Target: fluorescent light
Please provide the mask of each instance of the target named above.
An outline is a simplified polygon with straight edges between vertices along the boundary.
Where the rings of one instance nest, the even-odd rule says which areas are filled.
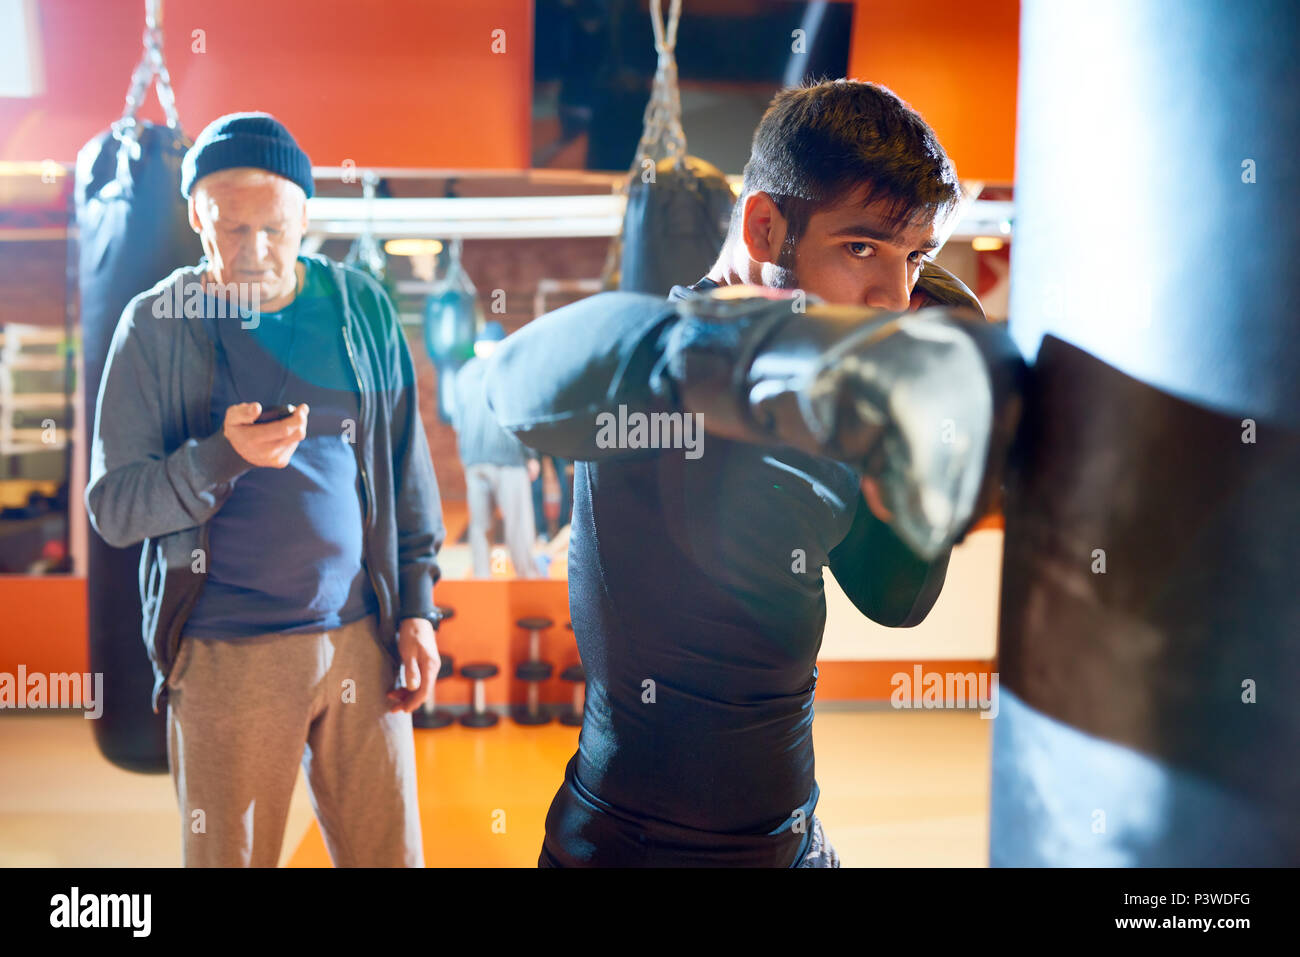
[[[1003,248],[1004,242],[1001,238],[989,236],[977,236],[971,239],[972,248],[976,251],[995,251]]]
[[[400,256],[436,255],[442,251],[444,245],[436,239],[404,238],[390,239],[384,243],[384,252],[389,255]]]

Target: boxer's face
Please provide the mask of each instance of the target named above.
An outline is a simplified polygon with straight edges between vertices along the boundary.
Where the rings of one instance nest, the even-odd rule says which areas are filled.
[[[200,236],[214,282],[255,284],[262,308],[277,309],[277,302],[292,294],[296,287],[296,259],[307,224],[306,199],[302,189],[287,179],[261,170],[239,168],[219,171],[202,178],[191,193],[190,223]]]
[[[937,220],[914,221],[897,230],[888,230],[884,216],[888,206],[882,200],[864,207],[865,186],[839,202],[814,212],[793,250],[786,242],[786,222],[768,196],[758,192],[748,198],[745,213],[745,239],[751,258],[762,264],[763,285],[785,288],[799,287],[833,304],[860,305],[897,311],[906,310],[923,263],[938,248]]]

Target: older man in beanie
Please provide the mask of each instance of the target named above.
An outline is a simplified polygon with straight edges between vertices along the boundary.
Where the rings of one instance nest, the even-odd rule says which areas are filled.
[[[113,546],[144,542],[141,573],[145,641],[155,670],[154,709],[167,705],[169,761],[182,813],[185,865],[273,866],[278,861],[291,793],[301,761],[329,852],[338,866],[419,866],[423,863],[410,713],[426,700],[439,666],[433,586],[440,575],[435,556],[444,538],[437,487],[418,406],[412,362],[393,305],[372,278],[323,258],[298,255],[313,187],[309,160],[285,127],[266,113],[223,116],[205,129],[184,158],[182,190],[205,253],[199,265],[179,270],[130,302],[116,330],[101,385],[86,501],[94,528]]]

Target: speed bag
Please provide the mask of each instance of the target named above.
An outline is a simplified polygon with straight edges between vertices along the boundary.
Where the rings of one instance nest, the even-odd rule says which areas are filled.
[[[687,156],[679,170],[670,159],[661,160],[654,169],[653,181],[636,174],[629,188],[623,225],[619,289],[666,297],[674,285],[695,283],[712,268],[725,240],[735,197],[723,173],[707,161]]]
[[[438,416],[445,423],[452,423],[454,416],[455,373],[473,354],[479,319],[477,302],[474,294],[452,283],[445,283],[442,288],[430,294],[425,302],[423,327],[425,347],[437,370],[438,392]]]
[[[200,242],[188,223],[187,205],[180,192],[182,158],[189,144],[179,131],[145,122],[137,124],[137,148],[126,147],[108,130],[87,143],[78,154],[75,179],[76,221],[79,237],[79,281],[85,376],[85,413],[87,442],[93,433],[97,395],[112,335],[128,301],[180,267],[196,263],[202,255]],[[153,672],[143,643],[139,572],[141,547],[114,548],[92,532],[88,537],[88,620],[90,668],[103,676],[103,715],[93,723],[95,740],[106,759],[127,770],[154,773],[167,772],[165,716],[152,711]]]

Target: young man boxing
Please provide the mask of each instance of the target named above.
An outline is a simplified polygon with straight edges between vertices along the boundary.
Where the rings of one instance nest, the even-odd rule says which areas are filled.
[[[826,618],[821,568],[826,565],[863,614],[886,626],[910,627],[925,618],[942,588],[950,549],[986,507],[993,491],[986,466],[1004,451],[1010,423],[1002,397],[1015,374],[1014,353],[962,283],[929,262],[961,197],[956,173],[931,129],[893,93],[872,84],[840,80],[778,93],[757,130],[729,236],[709,276],[663,300],[631,293],[604,293],[541,317],[505,341],[488,370],[488,396],[500,422],[533,449],[578,460],[569,568],[571,617],[587,677],[587,702],[579,746],[547,817],[542,866],[839,866],[814,814],[818,796],[811,736],[817,655]],[[609,415],[663,422],[694,414],[706,430],[702,448],[651,448],[636,438],[610,443]],[[944,309],[909,310],[937,304],[967,307],[965,315]]]

